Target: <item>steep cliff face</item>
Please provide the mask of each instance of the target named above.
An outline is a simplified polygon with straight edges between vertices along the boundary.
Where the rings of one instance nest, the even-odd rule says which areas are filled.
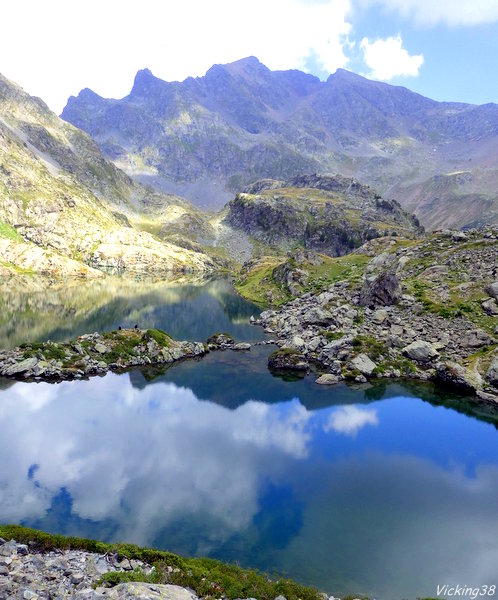
[[[173,226],[187,214],[198,213],[188,203],[177,197],[162,195],[138,184],[103,157],[97,146],[88,135],[55,116],[40,99],[30,97],[20,88],[0,75],[0,238],[4,239],[0,261],[5,272],[15,272],[17,268],[28,268],[33,271],[85,276],[96,275],[89,266],[97,268],[109,267],[132,271],[144,270],[156,272],[213,269],[213,261],[203,253],[181,248],[142,230],[152,217],[164,231],[163,237],[168,238],[168,224]]]
[[[264,181],[254,183],[243,193],[238,194],[227,206],[226,222],[233,227],[244,231],[260,242],[281,250],[302,247],[319,251],[330,256],[340,256],[363,244],[367,240],[388,235],[402,235],[410,237],[419,235],[422,231],[416,218],[402,210],[397,202],[384,199],[372,189],[354,180],[338,176],[299,176],[288,182]]]
[[[70,98],[62,114],[64,118],[91,134],[105,154],[134,178],[166,191],[183,195],[200,205],[219,208],[248,182],[263,178],[288,180],[298,173],[340,173],[358,178],[415,213],[428,228],[451,225],[454,220],[454,202],[471,204],[468,217],[460,220],[459,226],[466,227],[476,223],[474,206],[489,206],[482,219],[486,224],[497,219],[498,195],[489,175],[498,166],[498,106],[491,104],[482,106],[436,102],[405,89],[373,81],[340,69],[325,82],[299,71],[270,71],[253,56],[227,65],[215,65],[202,77],[169,83],[156,78],[148,69],[138,72],[131,93],[121,100],[107,100],[88,90]],[[432,178],[470,169],[474,179],[472,194],[460,194],[449,188],[434,196]],[[434,210],[426,210],[432,204],[438,204]]]

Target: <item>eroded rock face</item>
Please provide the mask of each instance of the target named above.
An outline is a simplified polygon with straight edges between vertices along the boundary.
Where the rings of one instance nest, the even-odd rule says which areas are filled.
[[[381,306],[388,306],[398,303],[402,296],[402,291],[400,283],[397,277],[394,273],[384,273],[373,277],[367,277],[360,292],[359,305],[372,307]]]

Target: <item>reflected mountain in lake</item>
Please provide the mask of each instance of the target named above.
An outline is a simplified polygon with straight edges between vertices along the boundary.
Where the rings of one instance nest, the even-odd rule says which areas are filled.
[[[217,331],[229,330],[236,339],[246,341],[261,339],[264,335],[261,330],[250,325],[249,318],[260,314],[260,308],[237,295],[228,279],[202,279],[190,277],[167,281],[135,280],[108,276],[104,280],[56,282],[49,284],[41,278],[27,278],[5,282],[0,287],[0,348],[8,348],[27,342],[48,340],[67,341],[85,333],[117,329],[119,325],[129,327],[137,323],[142,328],[161,328],[177,339],[202,341]]]
[[[410,396],[416,389],[389,385],[384,389],[320,388],[309,378],[290,384],[263,372],[265,347],[250,351],[257,374],[247,368],[249,356],[228,351],[174,366],[150,383],[139,372],[55,385],[18,383],[0,392],[0,451],[10,459],[0,465],[0,521],[20,523],[52,531],[110,540],[124,540],[193,555],[207,555],[290,576],[335,594],[362,593],[388,600],[434,594],[438,582],[462,581],[471,586],[493,579],[498,561],[498,508],[498,439],[493,426],[444,407],[437,407]]]

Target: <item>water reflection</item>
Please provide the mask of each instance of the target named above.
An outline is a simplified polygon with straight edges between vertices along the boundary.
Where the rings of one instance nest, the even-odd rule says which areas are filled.
[[[43,278],[24,278],[4,282],[0,287],[0,348],[12,347],[24,342],[51,339],[57,341],[72,339],[84,333],[116,329],[119,325],[127,327],[138,323],[141,328],[155,327],[164,329],[177,339],[204,340],[216,331],[228,331],[239,340],[252,340],[261,339],[263,331],[248,324],[250,316],[259,314],[260,308],[236,295],[228,279],[213,279],[209,280],[189,277],[170,281],[135,280],[109,276],[105,280],[87,281],[69,281],[48,284]]]
[[[56,385],[17,383],[0,393],[0,454],[7,458],[0,464],[0,521],[23,523],[58,532],[154,545],[183,553],[210,555],[286,574],[340,595],[351,590],[389,599],[435,594],[436,584],[451,581],[474,585],[490,584],[498,563],[498,451],[495,427],[407,396],[402,386],[384,389],[384,399],[371,400],[372,392],[339,388],[323,391],[306,379],[292,386],[270,376],[238,378],[239,394],[235,403],[219,394],[218,403],[211,401],[209,381],[218,375],[218,387],[229,397],[234,388],[222,384],[232,357],[232,380],[247,357],[227,351],[200,362],[183,363],[156,378],[151,386],[137,373]],[[186,383],[193,374],[196,385]]]

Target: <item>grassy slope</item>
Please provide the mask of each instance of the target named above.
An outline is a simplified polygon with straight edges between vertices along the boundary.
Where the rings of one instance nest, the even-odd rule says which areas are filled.
[[[272,306],[279,306],[292,299],[292,295],[274,279],[274,270],[287,261],[283,258],[270,256],[261,258],[248,272],[242,274],[235,282],[235,289],[244,297],[254,302],[264,305],[268,304],[268,292],[273,296]],[[301,287],[301,293],[320,291],[335,282],[346,279],[353,281],[358,280],[371,257],[359,254],[350,254],[340,257],[333,258],[323,255],[319,255],[323,262],[319,266],[308,263],[297,265],[299,269],[304,269],[310,274],[307,283]]]

